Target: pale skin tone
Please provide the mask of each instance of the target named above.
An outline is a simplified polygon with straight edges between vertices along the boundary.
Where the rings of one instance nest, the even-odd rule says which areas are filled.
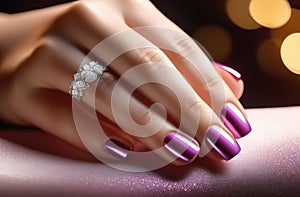
[[[136,27],[151,26],[158,26],[182,32],[178,27],[164,16],[149,2],[145,0],[105,0],[101,1],[81,1],[13,15],[0,14],[0,23],[1,27],[0,36],[0,87],[1,91],[0,104],[0,119],[10,123],[21,125],[33,125],[80,148],[85,149],[77,133],[72,114],[71,98],[68,93],[71,82],[82,60],[95,45],[111,35]],[[117,77],[122,75],[127,70],[135,65],[152,61],[160,63],[176,69],[178,73],[182,74],[190,85],[187,89],[192,87],[197,96],[196,100],[192,98],[183,110],[187,110],[190,117],[194,117],[193,110],[198,110],[202,117],[195,138],[198,142],[202,140],[208,127],[212,124],[218,125],[225,130],[230,133],[220,120],[216,109],[211,108],[209,101],[209,92],[204,87],[203,82],[186,67],[188,63],[168,51],[156,49],[143,49],[124,54],[109,65],[114,74],[108,72],[103,75],[96,94],[96,110],[109,120],[103,123],[108,136],[120,140],[135,151],[139,143],[150,149],[156,149],[162,145],[164,136],[178,125],[180,110],[175,104],[176,98],[163,88],[152,84],[148,84],[138,89],[146,99],[132,99],[129,106],[132,118],[139,123],[145,124],[149,120],[148,105],[144,101],[149,100],[161,103],[165,106],[171,118],[155,135],[144,138],[135,138],[122,131],[113,124],[114,120],[110,103],[111,93]],[[238,100],[241,96],[243,91],[243,82],[234,78],[227,72],[217,67],[222,78],[226,93],[226,102],[231,102],[245,114],[244,110]],[[150,77],[155,78],[158,71],[163,73],[163,68],[145,74]],[[167,151],[162,151],[160,157],[174,159]],[[190,95],[182,89],[181,95],[189,100]],[[88,104],[90,101],[88,96],[82,100]],[[174,161],[175,165],[184,165],[179,161]],[[176,85],[177,79],[171,79]],[[212,153],[212,157],[219,157]],[[183,131],[189,133],[193,131]]]

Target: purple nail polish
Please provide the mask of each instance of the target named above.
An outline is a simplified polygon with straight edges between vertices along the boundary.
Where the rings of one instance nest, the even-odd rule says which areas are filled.
[[[127,157],[128,151],[132,150],[127,146],[118,141],[113,139],[110,139],[106,141],[104,146],[107,151],[111,154],[119,158],[123,159]]]
[[[240,138],[246,135],[251,132],[251,127],[249,123],[244,116],[233,104],[229,103],[227,103],[223,108],[221,114],[221,118],[226,127],[229,129],[236,138]]]
[[[166,148],[168,150],[173,154],[180,160],[187,163],[197,155],[200,149],[200,148],[196,140],[187,136],[183,136],[182,134],[176,133],[175,131],[173,132],[168,133],[164,140],[164,145]]]
[[[228,160],[229,160],[239,153],[241,149],[239,145],[236,141],[236,140],[232,138],[229,134],[219,127],[217,126],[211,126],[208,130],[206,134],[206,142],[219,154],[220,154],[223,159]]]
[[[235,70],[231,68],[216,62],[214,62],[215,65],[221,68],[229,73],[238,80],[241,79],[241,74]]]

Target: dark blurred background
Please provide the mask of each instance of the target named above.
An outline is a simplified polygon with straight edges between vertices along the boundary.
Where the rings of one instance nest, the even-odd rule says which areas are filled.
[[[245,92],[241,100],[245,107],[266,107],[283,106],[300,105],[300,75],[294,74],[286,68],[281,59],[280,52],[280,47],[283,40],[289,33],[300,32],[300,0],[292,0],[288,1],[292,10],[292,15],[290,21],[285,25],[279,28],[271,29],[266,27],[262,27],[253,21],[247,25],[239,24],[239,21],[248,13],[243,9],[250,0],[200,0],[152,0],[153,3],[166,15],[190,35],[200,42],[211,54],[214,60],[229,66],[241,72],[245,85]],[[0,4],[0,12],[13,13],[36,9],[53,5],[68,2],[67,0],[2,0]],[[245,14],[240,17],[239,14]],[[300,59],[300,48],[299,52]]]

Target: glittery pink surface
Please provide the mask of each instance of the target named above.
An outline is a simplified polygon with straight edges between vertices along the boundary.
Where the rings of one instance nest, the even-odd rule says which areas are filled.
[[[168,166],[159,170],[145,173],[132,173],[119,171],[106,166],[94,160],[87,154],[79,151],[55,138],[41,132],[23,131],[15,130],[11,131],[5,130],[0,132],[0,196],[85,196],[119,196],[123,197],[130,196],[252,196],[297,196],[300,192],[300,107],[284,108],[252,109],[247,111],[253,130],[247,137],[238,140],[242,149],[240,154],[228,162],[218,162],[207,159],[200,159],[190,166],[180,167]]]

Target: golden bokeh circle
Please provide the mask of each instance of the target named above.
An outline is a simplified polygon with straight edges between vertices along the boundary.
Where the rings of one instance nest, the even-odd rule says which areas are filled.
[[[226,12],[231,21],[236,25],[243,29],[250,30],[252,30],[257,29],[261,27],[251,16],[249,10],[249,5],[251,0],[227,0],[226,5]]]
[[[280,52],[282,60],[286,67],[291,71],[296,74],[300,74],[300,33],[295,33],[290,35],[289,35],[283,42],[281,46]]]
[[[261,25],[265,27],[272,28],[278,28],[282,26],[287,23],[290,18],[291,14],[291,7],[288,1],[286,0],[251,0],[249,7],[250,14],[255,21]]]

